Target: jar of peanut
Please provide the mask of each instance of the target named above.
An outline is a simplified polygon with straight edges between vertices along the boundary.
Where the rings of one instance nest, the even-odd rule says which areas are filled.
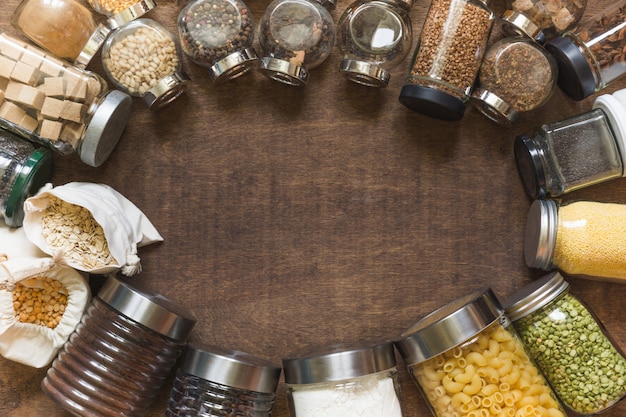
[[[88,0],[91,7],[97,12],[108,17],[110,22],[116,27],[121,26],[129,22],[142,16],[153,9],[157,6],[155,0]]]

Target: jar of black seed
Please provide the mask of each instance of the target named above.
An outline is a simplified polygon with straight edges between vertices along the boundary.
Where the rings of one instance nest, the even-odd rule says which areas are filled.
[[[259,20],[258,31],[258,40],[262,50],[261,64],[259,70],[262,74],[276,81],[293,86],[302,86],[307,84],[309,77],[309,71],[324,62],[331,52],[335,41],[335,26],[330,10],[335,8],[335,0],[274,0],[268,6]]]
[[[559,272],[553,272],[527,285],[511,295],[504,305],[507,313],[528,351],[552,386],[564,405],[579,415],[593,415],[605,411],[626,396],[626,358],[594,314],[583,301],[569,292],[569,285]]]
[[[0,208],[6,224],[11,227],[21,227],[24,216],[23,204],[26,199],[34,194],[51,179],[52,171],[52,156],[50,151],[44,148],[37,149],[30,143],[4,130],[0,130]]]
[[[276,390],[282,369],[271,362],[246,353],[212,346],[201,347],[197,345],[189,345],[186,349],[175,379],[165,413],[166,417],[208,416],[241,417],[269,417],[272,412],[276,396]]]
[[[78,416],[117,417],[121,416],[136,417],[144,415],[168,376],[185,346],[188,336],[196,322],[192,313],[159,294],[137,289],[122,279],[112,276],[106,281],[87,309],[78,325],[51,366],[42,382],[42,390],[61,407]]]
[[[179,14],[177,24],[180,41],[183,52],[194,62],[199,65],[208,68],[210,76],[213,81],[225,81],[234,79],[257,67],[259,63],[257,54],[252,45],[254,40],[254,20],[251,12],[247,5],[241,0],[195,0],[187,4]]]

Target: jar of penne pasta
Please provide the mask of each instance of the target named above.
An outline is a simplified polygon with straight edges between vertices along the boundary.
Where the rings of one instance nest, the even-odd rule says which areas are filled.
[[[436,417],[463,417],[522,416],[565,417],[565,413],[549,385],[527,353],[521,341],[493,292],[487,288],[454,301],[429,314],[403,333],[396,345],[407,365],[410,374]]]

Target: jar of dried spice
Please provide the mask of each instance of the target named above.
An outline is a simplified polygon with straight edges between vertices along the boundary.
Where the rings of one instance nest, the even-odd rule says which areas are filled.
[[[557,1],[547,0],[507,0],[507,9],[501,17],[505,31],[525,36],[538,42],[543,44],[546,40],[573,27],[581,18],[586,8],[587,0],[561,0]]]
[[[177,371],[165,414],[166,417],[177,417],[203,415],[251,417],[269,417],[272,412],[276,396],[276,390],[282,368],[268,361],[243,352],[211,346],[201,347],[197,345],[191,345],[186,348],[180,367]]]
[[[78,67],[85,68],[99,49],[110,31],[111,27],[104,17],[94,12],[77,0],[23,0],[13,14],[12,23],[14,27],[39,46],[49,51],[57,57],[73,62]]]
[[[108,157],[117,143],[127,123],[132,102],[128,95],[120,91],[109,91],[106,81],[95,73],[71,66],[38,48],[4,33],[0,35],[0,78],[8,81],[0,84],[0,95],[4,94],[4,100],[0,105],[0,125],[27,139],[40,143],[62,154],[78,153],[82,161],[94,167],[100,166]]]
[[[626,2],[622,1],[613,5],[596,15],[584,19],[573,29],[549,41],[546,45],[547,49],[554,55],[558,63],[559,71],[558,84],[565,93],[575,100],[581,100],[602,89],[626,73],[626,38],[624,34],[626,27]]]
[[[242,0],[195,0],[186,5],[178,15],[178,31],[183,51],[193,62],[209,69],[209,74],[212,80],[217,81],[231,80],[240,76],[257,67],[259,63],[257,54],[252,45],[254,40],[254,21],[251,11]]]
[[[534,201],[529,209],[524,238],[524,255],[527,266],[545,270],[558,269],[568,274],[585,276],[596,279],[613,280],[620,282],[626,279],[626,246],[622,243],[626,230],[626,205],[585,201],[576,201],[568,203],[548,199]]]
[[[579,415],[593,415],[605,411],[626,396],[626,359],[622,351],[612,341],[606,330],[586,304],[577,297],[569,292],[569,285],[558,272],[553,272],[527,285],[511,295],[505,303],[506,310],[528,351],[552,386],[564,405]]]
[[[26,199],[34,194],[52,178],[52,157],[51,152],[44,148],[35,149],[32,144],[16,136],[5,130],[0,130],[0,209],[5,222],[9,227],[21,227],[24,216],[23,204]]]
[[[490,289],[484,289],[455,300],[421,319],[403,334],[396,344],[408,367],[409,372],[436,417],[457,416],[461,417],[502,415],[507,416],[567,417],[548,383],[527,353],[519,336],[511,324],[498,300]]]
[[[430,6],[411,65],[399,98],[401,103],[412,110],[434,118],[446,120],[461,120],[482,60],[495,17],[493,12],[488,8],[487,1],[473,0],[434,0]]]
[[[517,169],[525,190],[532,198],[555,197],[579,189],[626,175],[624,171],[626,150],[626,89],[611,94],[599,96],[594,102],[593,110],[542,126],[531,135],[518,135],[515,140],[514,151]]]
[[[335,9],[335,0],[274,0],[268,6],[259,20],[258,38],[263,54],[259,71],[266,76],[274,80],[288,85],[299,86],[306,85],[309,78],[309,71],[324,62],[331,52],[335,41],[335,25],[329,10]]]
[[[91,7],[97,12],[108,17],[115,27],[121,26],[129,22],[142,16],[156,7],[156,3],[155,0],[88,0]]]
[[[367,86],[376,87],[386,87],[390,79],[390,70],[400,64],[410,50],[412,43],[412,26],[409,14],[412,4],[412,0],[357,0],[345,9],[337,24],[337,42],[344,55],[339,69],[350,81]]]
[[[478,75],[478,85],[471,94],[471,102],[481,113],[500,124],[509,125],[516,121],[520,113],[537,109],[547,102],[555,90],[558,70],[554,58],[542,47],[526,38],[518,37],[512,37],[499,40],[490,47],[485,54]]]
[[[196,321],[190,312],[159,294],[141,290],[114,276],[110,276],[88,307],[80,322],[47,373],[41,385],[43,391],[58,404],[75,415],[109,417],[130,416],[143,416],[154,399],[186,345],[186,341]]]
[[[178,41],[168,30],[156,21],[145,18],[139,18],[117,29],[107,38],[102,51],[102,61],[104,70],[107,76],[116,87],[132,96],[141,97],[146,105],[153,110],[159,109],[172,102],[185,92],[190,80],[182,69],[182,64],[180,48]]]

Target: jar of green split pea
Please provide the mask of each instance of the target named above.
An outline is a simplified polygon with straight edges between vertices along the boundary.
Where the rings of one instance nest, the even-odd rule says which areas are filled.
[[[605,329],[590,309],[578,298],[569,292],[569,285],[560,273],[553,272],[523,287],[509,297],[503,305],[529,352],[546,377],[565,406],[580,415],[592,415],[602,412],[614,405],[626,395],[626,359],[620,349],[613,343]]]

